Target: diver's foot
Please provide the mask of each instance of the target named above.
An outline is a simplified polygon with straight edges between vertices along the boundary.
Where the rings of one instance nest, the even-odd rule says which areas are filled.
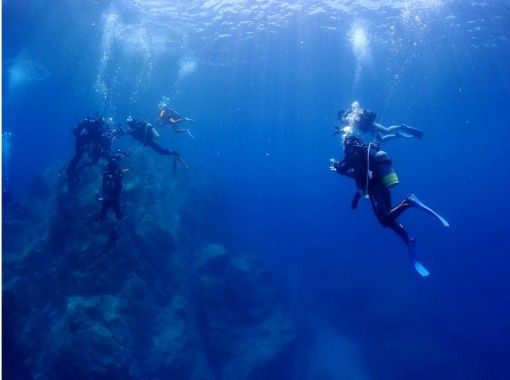
[[[401,128],[409,135],[418,139],[422,139],[423,137],[423,131],[420,130],[416,128],[411,127],[405,124],[401,124]]]
[[[419,202],[417,197],[412,193],[411,193],[407,195],[406,201],[409,205],[410,206],[417,206],[415,205]]]
[[[445,227],[449,227],[449,222],[435,211],[426,205],[422,202],[412,193],[406,198],[406,202],[410,205],[409,206],[415,207],[433,216],[439,220],[443,225]]]
[[[409,251],[410,258],[414,268],[422,277],[427,277],[431,274],[429,272],[418,259],[417,257],[416,250],[416,238],[412,237],[410,237],[408,242],[407,244]]]

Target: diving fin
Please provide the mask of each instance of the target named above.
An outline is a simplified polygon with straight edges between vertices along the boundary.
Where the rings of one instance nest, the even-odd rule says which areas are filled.
[[[186,129],[187,134],[193,139],[195,139],[195,138],[192,134],[189,129]]]
[[[419,261],[416,254],[415,243],[416,245],[415,238],[411,238],[410,242],[408,244],[410,258],[413,265],[416,271],[423,277],[427,277],[431,274],[430,273]]]
[[[412,206],[417,208],[437,218],[443,225],[443,226],[448,227],[450,226],[448,221],[436,212],[419,200],[414,194],[410,194],[407,199],[410,201]]]

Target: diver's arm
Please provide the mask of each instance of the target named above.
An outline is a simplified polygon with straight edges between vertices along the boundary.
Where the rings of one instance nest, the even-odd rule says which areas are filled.
[[[362,195],[360,191],[358,189],[354,195],[352,200],[351,203],[351,209],[355,210],[356,209],[357,209],[359,201]]]
[[[175,117],[171,117],[169,118],[169,122],[173,125],[179,124],[180,123],[184,121],[185,121],[185,119],[179,116]]]
[[[338,174],[346,176],[351,178],[355,178],[355,173],[353,168],[344,160],[343,160],[339,162],[334,162],[333,167]]]

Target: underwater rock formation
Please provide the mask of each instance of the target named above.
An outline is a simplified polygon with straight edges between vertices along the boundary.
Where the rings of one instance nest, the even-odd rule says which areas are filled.
[[[72,379],[271,379],[288,372],[295,343],[295,328],[284,307],[275,295],[268,273],[254,258],[229,255],[221,245],[212,243],[202,227],[205,211],[189,179],[194,173],[170,174],[170,162],[139,148],[121,163],[130,170],[125,176],[121,202],[124,218],[118,223],[111,213],[102,224],[93,220],[99,209],[98,196],[101,172],[99,167],[83,169],[78,185],[69,186],[61,174],[62,168],[48,169],[36,182],[23,204],[5,204],[3,219],[3,361],[5,378]]]

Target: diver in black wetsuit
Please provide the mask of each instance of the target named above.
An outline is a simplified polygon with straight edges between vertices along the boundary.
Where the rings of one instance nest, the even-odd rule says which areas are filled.
[[[158,154],[164,155],[179,156],[179,153],[176,151],[168,149],[162,147],[153,140],[159,137],[159,135],[155,128],[149,122],[145,121],[138,121],[128,116],[127,121],[128,128],[126,132],[130,135],[135,139],[139,141],[145,146],[149,146],[155,150]]]
[[[73,129],[73,133],[76,137],[75,146],[75,154],[70,161],[67,170],[67,176],[70,181],[76,179],[78,172],[85,167],[97,165],[100,158],[108,159],[111,155],[111,146],[116,133],[112,123],[106,123],[102,117],[87,117]],[[88,153],[91,161],[78,165],[84,153]]]
[[[344,150],[345,156],[342,161],[332,161],[330,169],[340,174],[355,179],[357,190],[352,201],[351,208],[356,209],[360,198],[367,195],[371,202],[373,210],[381,225],[388,227],[398,234],[408,247],[416,269],[422,276],[427,276],[428,272],[417,260],[414,251],[415,238],[410,236],[407,230],[397,219],[404,211],[411,207],[416,207],[439,219],[444,226],[449,227],[448,222],[438,214],[420,201],[412,194],[402,201],[396,206],[392,208],[391,194],[389,189],[399,183],[398,178],[392,167],[392,162],[387,153],[379,149],[378,144],[363,144],[362,140],[353,136],[347,136],[344,141]]]
[[[80,165],[76,168],[76,172],[78,172],[84,168],[92,166],[96,166],[101,158],[108,161],[112,155],[112,146],[113,142],[117,137],[121,135],[122,131],[115,128],[115,125],[111,119],[104,121],[102,130],[100,135],[96,138],[89,144],[88,153],[91,160]]]
[[[343,160],[339,162],[334,162],[332,168],[338,173],[352,178],[355,180],[358,190],[355,194],[352,204],[352,208],[355,209],[361,196],[366,195],[370,198],[374,212],[382,225],[390,228],[394,231],[409,245],[412,239],[404,226],[396,221],[400,214],[408,208],[412,206],[411,200],[406,199],[392,209],[391,202],[391,194],[389,188],[394,185],[398,184],[398,178],[391,168],[391,161],[386,153],[380,150],[376,144],[363,144],[361,139],[352,136],[346,138],[344,143],[345,149],[345,156]],[[386,172],[381,171],[381,167],[387,168]]]
[[[130,135],[135,139],[141,142],[145,146],[149,146],[153,149],[158,153],[162,155],[174,156],[174,162],[172,167],[172,171],[175,172],[177,162],[181,162],[185,166],[189,168],[189,165],[180,158],[180,154],[176,151],[162,147],[153,140],[159,136],[159,135],[155,128],[147,121],[138,121],[128,116],[127,121],[128,128],[125,132]]]
[[[346,111],[338,111],[338,118],[344,127],[345,128],[337,127],[337,131],[335,134],[342,132],[346,134],[355,133],[359,131],[372,134],[380,142],[388,141],[388,140],[396,138],[414,138],[421,139],[423,136],[423,132],[416,128],[411,127],[405,124],[397,125],[386,127],[376,122],[375,123],[376,113],[370,110],[362,108],[358,102],[353,102],[350,109]]]
[[[121,168],[119,163],[122,157],[120,152],[115,153],[117,154],[112,155],[107,166],[102,175],[102,195],[101,193],[102,207],[96,219],[98,221],[103,221],[109,208],[112,208],[118,220],[122,218],[122,214],[120,208],[120,202],[119,198],[122,190],[122,185],[123,171]]]

